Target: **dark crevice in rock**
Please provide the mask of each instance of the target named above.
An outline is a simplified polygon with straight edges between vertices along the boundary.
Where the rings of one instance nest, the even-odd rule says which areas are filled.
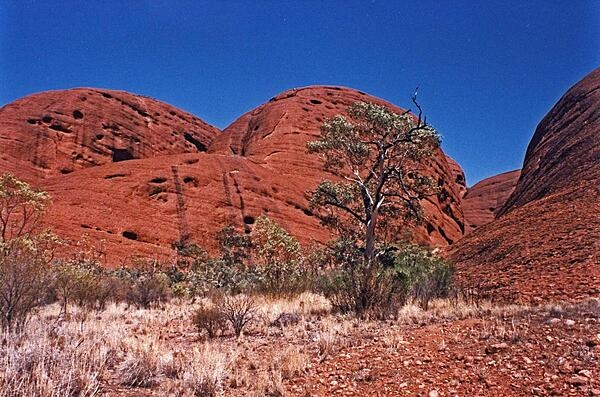
[[[130,160],[134,159],[133,155],[129,149],[121,149],[113,148],[112,151],[112,161],[115,162]]]
[[[184,139],[188,142],[195,146],[198,151],[201,152],[205,152],[207,151],[207,147],[201,142],[195,138],[190,134],[186,132],[185,134],[184,132]]]
[[[132,231],[124,231],[122,234],[122,236],[128,239],[133,240],[137,240],[138,238],[138,234]]]

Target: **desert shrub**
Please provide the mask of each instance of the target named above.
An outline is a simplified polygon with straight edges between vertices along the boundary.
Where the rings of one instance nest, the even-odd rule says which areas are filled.
[[[160,264],[156,261],[143,258],[135,258],[132,268],[121,268],[113,274],[121,280],[121,285],[123,297],[126,302],[134,305],[139,308],[148,308],[152,305],[166,301],[169,297],[171,293],[170,280],[167,274],[160,270]]]
[[[133,304],[139,308],[148,308],[153,304],[166,301],[169,295],[170,291],[168,279],[163,273],[145,273],[134,278],[127,292],[127,299],[128,303]]]
[[[309,272],[304,266],[300,243],[277,223],[265,216],[261,216],[256,221],[253,233],[253,244],[256,256],[254,264],[258,278],[259,287],[263,292],[273,294],[277,296],[290,296],[301,292],[308,287]]]
[[[206,332],[209,338],[215,337],[218,333],[226,328],[227,321],[224,316],[224,313],[217,306],[204,303],[202,303],[200,307],[194,311],[193,322],[199,332],[207,331]]]
[[[210,259],[203,263],[199,263],[189,272],[187,277],[190,290],[192,295],[197,296],[205,296],[216,291],[223,293],[235,294],[244,292],[255,289],[259,281],[259,276],[256,269],[241,263],[234,263],[228,262],[219,258],[214,259]]]
[[[412,244],[401,246],[396,252],[394,262],[394,268],[398,275],[407,281],[409,298],[413,299],[422,309],[427,310],[431,299],[437,298],[446,297],[450,291],[451,282],[453,270],[452,266],[427,248]]]
[[[226,295],[216,301],[215,303],[225,319],[229,322],[233,329],[235,336],[239,338],[244,328],[251,322],[255,321],[257,314],[257,305],[255,300],[252,296],[239,294],[232,296]]]
[[[52,269],[52,276],[51,287],[56,297],[60,300],[63,314],[67,314],[67,307],[69,302],[72,301],[81,307],[98,310],[104,309],[108,300],[114,296],[115,288],[110,276],[96,261],[83,259],[81,260],[59,261],[53,264]]]
[[[19,180],[13,175],[5,172],[0,178],[0,324],[4,329],[22,326],[33,309],[43,302],[47,296],[47,289],[48,267],[58,240],[52,233],[39,231],[39,226],[50,200],[48,193],[35,190],[26,183]]]
[[[50,246],[54,237],[50,235],[40,235],[35,237],[14,239],[10,242],[0,243],[0,323],[3,329],[22,327],[32,310],[45,302],[48,296],[49,266],[51,255]]]
[[[322,272],[316,283],[316,289],[330,300],[334,309],[343,312],[353,312],[360,316],[371,316],[384,318],[391,314],[395,307],[398,300],[406,289],[406,280],[391,267],[387,266],[378,259],[372,262],[365,261],[363,253],[348,240],[341,239],[332,243],[329,248],[328,261],[329,265],[327,269]]]

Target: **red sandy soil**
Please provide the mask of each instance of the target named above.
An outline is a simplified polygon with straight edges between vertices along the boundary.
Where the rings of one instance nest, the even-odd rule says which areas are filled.
[[[291,396],[552,396],[600,396],[600,307],[597,300],[556,309],[533,308],[468,319],[439,321],[408,326],[378,324],[351,341],[350,345],[315,366],[305,375],[291,380],[287,385]],[[402,337],[391,341],[382,335],[391,329]]]

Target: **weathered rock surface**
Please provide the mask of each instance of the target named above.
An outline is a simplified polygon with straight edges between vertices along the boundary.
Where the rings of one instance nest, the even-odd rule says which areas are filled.
[[[246,157],[279,174],[288,176],[297,185],[305,191],[315,187],[325,176],[320,158],[306,154],[306,142],[318,139],[323,121],[337,114],[345,114],[348,106],[357,101],[367,101],[385,105],[397,112],[405,111],[383,100],[349,88],[322,86],[315,86],[290,90],[276,96],[266,103],[246,113],[224,130],[224,134],[216,138],[209,151],[213,153],[231,154]],[[451,244],[462,237],[464,230],[464,221],[460,203],[461,182],[464,186],[464,175],[462,181],[456,182],[457,176],[453,170],[457,165],[452,160],[450,165],[446,157],[440,149],[424,172],[438,180],[441,187],[441,193],[424,203],[424,208],[428,221],[410,231],[411,238],[417,241],[442,246]]]
[[[600,93],[600,68],[592,72],[568,91],[539,124],[527,149],[521,178],[514,192],[498,214],[503,214],[532,201],[553,195],[564,189],[570,189],[576,184],[597,185],[600,178]]]
[[[476,228],[484,225],[494,220],[496,215],[514,190],[520,175],[520,170],[514,170],[487,178],[468,188],[462,199],[462,206],[465,217],[465,228],[467,233]]]
[[[132,159],[150,158],[162,155],[206,151],[213,139],[220,131],[192,115],[155,99],[118,91],[88,88],[78,88],[69,90],[44,92],[28,96],[0,108],[0,169],[13,172],[30,181],[61,174],[68,174],[79,169]]]
[[[457,264],[459,278],[466,284],[479,290],[491,292],[508,300],[534,301],[584,297],[597,295],[600,291],[600,71],[598,68],[571,88],[540,123],[527,151],[522,174],[514,191],[500,212],[498,219],[474,231],[451,248],[451,256]]]
[[[171,243],[182,240],[196,242],[208,249],[213,249],[216,232],[228,224],[234,224],[240,230],[250,232],[255,219],[262,214],[267,214],[307,244],[312,240],[327,241],[327,232],[320,227],[318,220],[310,216],[302,190],[289,188],[289,181],[243,158],[219,155],[195,154],[183,154],[107,164],[48,179],[41,186],[53,196],[53,203],[46,220],[59,235],[76,241],[85,233],[92,242],[103,242],[100,246],[106,255],[107,263],[118,264],[135,255],[166,258],[173,254]]]
[[[45,222],[59,234],[73,241],[79,240],[84,233],[105,255],[107,264],[117,265],[136,254],[164,258],[173,254],[171,243],[183,239],[195,242],[209,249],[214,248],[214,236],[222,226],[233,224],[249,233],[256,218],[262,214],[269,215],[305,243],[328,240],[330,235],[308,209],[308,191],[315,188],[324,175],[319,158],[306,153],[306,142],[319,136],[319,127],[326,118],[345,111],[348,105],[358,100],[373,101],[393,105],[354,90],[334,87],[313,87],[285,92],[238,119],[222,134],[215,128],[187,113],[155,100],[122,92],[87,88],[35,94],[0,108],[0,169],[9,171],[50,193],[54,199]],[[453,170],[440,150],[426,170],[440,182],[441,193],[424,204],[429,222],[412,231],[410,239],[435,245],[445,246],[461,238],[464,225],[460,202],[460,188]]]

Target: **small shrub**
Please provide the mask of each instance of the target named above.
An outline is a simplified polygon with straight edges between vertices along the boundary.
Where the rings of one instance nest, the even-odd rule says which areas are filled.
[[[394,268],[398,275],[408,282],[410,296],[423,310],[427,310],[432,299],[444,297],[449,295],[453,268],[446,262],[437,256],[431,251],[423,247],[412,244],[401,247],[396,256],[394,262]]]
[[[49,276],[49,252],[46,247],[48,243],[47,236],[38,236],[34,238],[20,238],[7,242],[0,242],[0,326],[4,329],[19,328],[23,326],[32,310],[44,303],[47,296]]]
[[[322,273],[316,284],[316,289],[327,297],[331,301],[333,308],[341,312],[353,312],[360,316],[371,316],[383,319],[393,312],[396,302],[406,288],[404,279],[393,269],[385,266],[378,260],[369,263],[364,260],[362,252],[349,241],[341,239],[331,244],[329,256],[330,267]]]
[[[166,301],[171,294],[170,281],[168,275],[163,272],[159,271],[158,263],[155,261],[145,261],[142,259],[137,261],[132,269],[120,269],[114,274],[122,281],[121,287],[125,289],[123,294],[125,299],[129,304],[133,304],[138,308],[148,308],[154,304]]]
[[[235,336],[239,338],[243,330],[247,325],[255,320],[257,313],[257,305],[253,297],[246,295],[238,295],[234,296],[226,296],[214,304],[216,304],[226,320],[230,323],[234,331]]]
[[[257,219],[254,229],[253,243],[256,253],[256,261],[255,265],[258,276],[259,286],[263,292],[269,293],[278,296],[288,296],[296,294],[306,289],[307,272],[303,265],[301,247],[297,239],[289,234],[284,228],[266,216],[262,216]]]
[[[200,333],[206,331],[209,338],[214,338],[221,331],[225,329],[227,320],[225,319],[224,314],[220,309],[213,305],[208,305],[204,303],[194,312],[193,322]]]

